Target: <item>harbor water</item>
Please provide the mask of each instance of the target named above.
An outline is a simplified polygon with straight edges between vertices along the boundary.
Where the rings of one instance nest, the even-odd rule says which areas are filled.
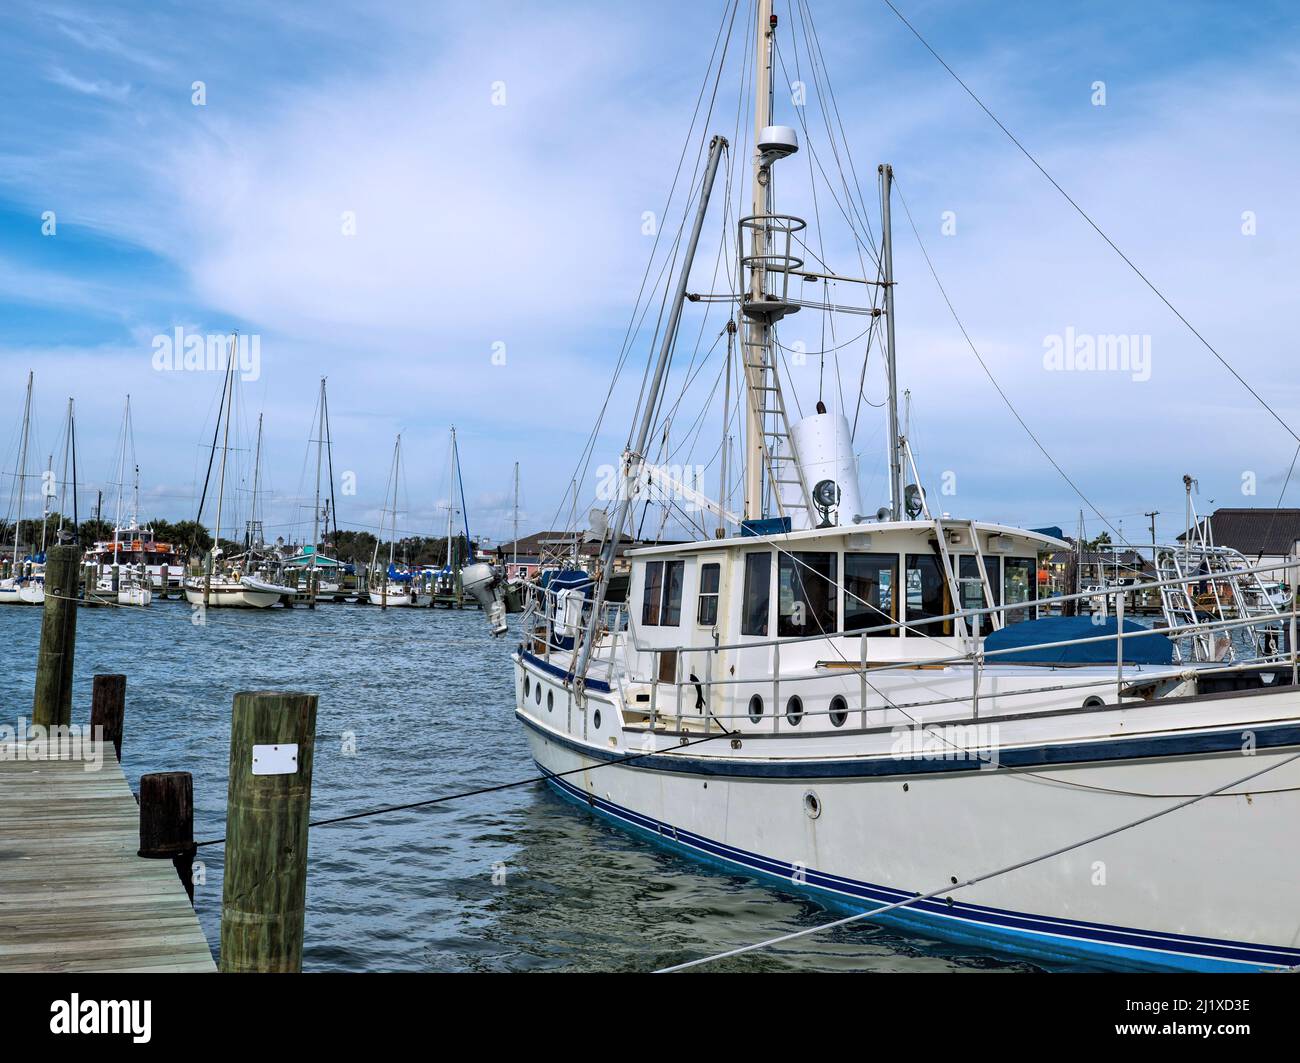
[[[537,774],[512,711],[511,637],[493,641],[478,610],[454,611],[323,605],[316,610],[209,610],[202,625],[185,602],[156,601],[150,609],[84,608],[78,615],[74,723],[87,722],[92,674],[119,671],[128,677],[123,761],[134,790],[142,773],[185,769],[194,775],[196,839],[219,838],[224,832],[231,699],[239,689],[294,689],[319,694],[312,805],[315,820],[530,778]],[[633,837],[558,798],[544,784],[533,784],[443,804],[312,829],[310,841],[304,968],[313,971],[644,971],[829,921],[840,916],[794,893],[691,861]],[[858,923],[717,965],[720,970],[935,972],[1033,969],[1029,964]],[[15,606],[0,610],[0,644],[5,647],[1,719],[10,726],[29,716],[42,610]],[[222,885],[222,847],[200,848],[194,900],[207,939],[217,951]]]

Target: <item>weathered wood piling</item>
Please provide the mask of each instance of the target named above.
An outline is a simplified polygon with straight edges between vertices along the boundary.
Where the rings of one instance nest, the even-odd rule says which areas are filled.
[[[77,605],[78,551],[72,545],[55,545],[47,551],[44,585],[45,594],[32,716],[34,724],[45,727],[71,725],[72,707],[72,688]]]
[[[220,957],[222,972],[299,972],[301,968],[305,912],[309,814],[317,697],[308,693],[274,692],[239,692],[234,698],[231,732]]]

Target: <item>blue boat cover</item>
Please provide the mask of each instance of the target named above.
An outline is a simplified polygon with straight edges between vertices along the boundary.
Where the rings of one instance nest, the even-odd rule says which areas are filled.
[[[555,592],[567,589],[583,588],[590,585],[594,582],[592,577],[589,573],[579,570],[556,570],[543,573],[542,582],[544,587]]]
[[[393,562],[388,565],[387,577],[390,581],[397,582],[409,582],[412,578],[412,574],[408,571],[401,571]]]
[[[991,632],[984,640],[985,652],[1108,635],[1113,637],[1097,642],[1004,653],[988,658],[988,663],[1087,664],[1117,664],[1115,617],[1098,618],[1077,616],[1073,617],[1046,617],[1005,626],[1001,631]],[[1124,638],[1124,662],[1129,664],[1168,665],[1174,661],[1174,644],[1164,634],[1152,633],[1140,638]],[[1125,620],[1124,634],[1151,630],[1133,621]]]

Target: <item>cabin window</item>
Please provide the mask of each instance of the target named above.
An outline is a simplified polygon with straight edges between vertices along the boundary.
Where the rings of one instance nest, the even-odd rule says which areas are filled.
[[[753,552],[745,554],[744,602],[741,634],[766,636],[768,632],[770,605],[771,557],[769,552]]]
[[[680,622],[684,568],[684,560],[647,562],[643,598],[642,625],[647,626],[677,626]]]
[[[906,620],[915,626],[908,628],[908,635],[950,635],[952,631],[952,620],[924,622],[930,618],[942,616],[950,612],[950,599],[939,559],[932,554],[907,554],[906,559]]]
[[[896,617],[894,601],[897,581],[898,559],[896,555],[877,555],[846,552],[844,556],[844,631],[856,631],[878,627]],[[893,628],[877,634],[897,635],[897,629]]]
[[[1005,604],[1010,605],[1029,602],[1036,600],[1036,558],[1006,558],[1004,565],[1003,582]],[[1024,608],[1006,611],[1005,622],[1009,624],[1021,622],[1035,618],[1037,608]]]
[[[1000,557],[984,557],[984,564],[993,596],[993,602],[986,602],[977,556],[964,554],[958,560],[958,572],[962,610],[974,610],[995,607],[1001,603]],[[994,630],[993,612],[978,616],[979,630],[982,635]],[[976,618],[972,617],[968,619],[968,628],[973,632]]]
[[[836,629],[836,603],[838,583],[837,554],[832,552],[781,552],[778,561],[778,637],[792,637],[834,633]]]
[[[720,565],[716,563],[709,563],[701,566],[700,585],[697,610],[697,623],[702,626],[711,627],[717,623],[720,579]]]

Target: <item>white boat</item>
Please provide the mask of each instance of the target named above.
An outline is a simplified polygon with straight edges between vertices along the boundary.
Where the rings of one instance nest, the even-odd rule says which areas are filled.
[[[1226,971],[1281,969],[1300,964],[1300,846],[1300,706],[1294,650],[1228,661],[1177,645],[1226,632],[1277,631],[1293,614],[1209,622],[1194,611],[1158,633],[1124,620],[1125,595],[1143,587],[1092,589],[1112,597],[1107,617],[1038,617],[1038,554],[1068,547],[1057,535],[931,513],[897,412],[889,166],[880,166],[882,237],[874,276],[799,261],[801,219],[776,212],[772,169],[800,146],[793,128],[772,125],[771,71],[777,23],[769,0],[756,4],[754,204],[737,228],[744,278],[731,298],[742,327],[743,514],[731,514],[725,464],[720,499],[701,501],[718,519],[719,535],[631,551],[628,601],[607,600],[618,542],[651,483],[672,483],[672,474],[645,464],[673,400],[664,393],[690,274],[725,142],[715,136],[692,181],[693,224],[626,451],[596,580],[534,591],[513,657],[516,714],[536,762],[560,795],[648,840],[859,914],[898,904],[874,918],[922,935],[1044,961],[1114,968]],[[830,312],[830,301],[801,295],[790,273],[871,293],[863,313],[880,323],[888,390],[889,503],[873,519],[862,505],[851,432],[841,411],[788,420],[774,326],[793,311]],[[487,573],[472,589],[499,606],[504,587]]]
[[[22,558],[20,532],[22,524],[28,474],[27,470],[33,383],[33,373],[29,371],[20,436],[17,467],[14,479],[14,493],[10,509],[13,528],[13,541],[10,559],[10,575],[0,580],[0,604],[41,605],[45,599],[43,576],[43,554],[36,560]]]
[[[204,605],[221,608],[268,608],[278,603],[287,595],[293,595],[293,588],[273,582],[270,578],[242,575],[236,571],[219,577],[215,576],[206,584],[204,576],[194,576],[186,578],[184,586],[187,601],[193,605]]]
[[[413,588],[412,584],[395,581],[385,581],[379,589],[371,588],[368,593],[371,604],[388,607],[407,607],[428,606],[432,599],[431,593],[418,587]]]
[[[370,584],[367,596],[371,604],[382,608],[429,606],[432,601],[432,592],[425,575],[421,572],[404,570],[395,564],[396,526],[399,488],[401,472],[401,437],[400,432],[396,438],[390,474],[385,496],[383,515],[390,518],[388,559],[386,569],[379,566],[380,541],[377,537],[370,567]],[[393,504],[389,509],[389,498]]]
[[[21,578],[16,579],[12,578],[0,579],[0,604],[37,605],[43,605],[45,599],[43,579],[39,578]]]

